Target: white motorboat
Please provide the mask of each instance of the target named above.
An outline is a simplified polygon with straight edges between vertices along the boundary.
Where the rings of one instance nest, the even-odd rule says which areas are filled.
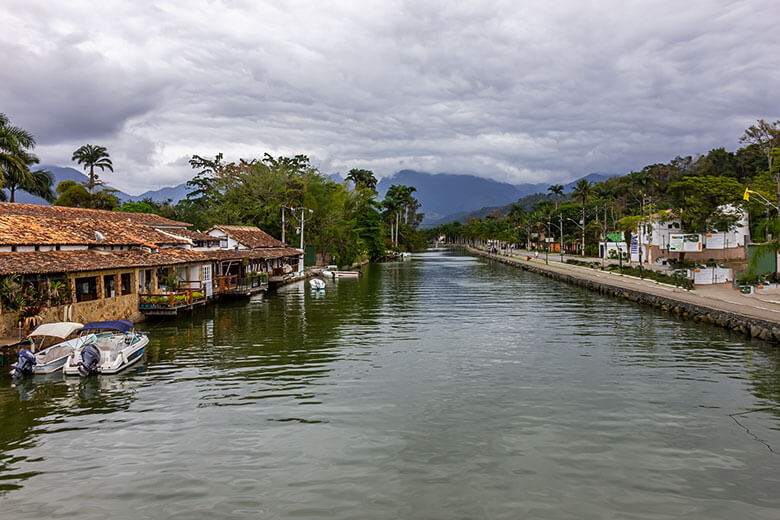
[[[72,353],[66,362],[63,368],[64,375],[77,376],[86,376],[94,374],[115,374],[129,367],[141,359],[149,340],[146,335],[135,331],[134,326],[130,321],[115,321],[93,322],[83,326],[82,332],[94,331],[94,338]]]
[[[51,373],[61,369],[72,352],[89,340],[89,336],[82,336],[68,340],[65,340],[78,330],[83,328],[82,323],[68,322],[55,322],[41,325],[28,335],[32,344],[29,350],[25,349],[20,352],[17,362],[12,365],[11,375],[16,378],[25,375],[37,375]],[[43,347],[47,344],[51,345],[47,347]]]
[[[332,276],[335,278],[353,278],[359,277],[360,273],[360,271],[332,271]]]
[[[324,291],[325,289],[325,282],[322,280],[318,278],[313,278],[309,280],[309,284],[312,290],[317,291]]]

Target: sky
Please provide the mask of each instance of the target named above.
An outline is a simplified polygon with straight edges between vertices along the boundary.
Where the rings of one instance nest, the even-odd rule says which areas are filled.
[[[3,0],[0,10],[0,111],[38,138],[36,152],[43,164],[79,167],[70,160],[74,150],[85,143],[107,146],[116,170],[102,177],[110,184],[132,194],[185,181],[194,175],[187,161],[194,154],[210,157],[221,151],[227,159],[304,154],[324,173],[344,173],[353,168],[367,168],[382,178],[402,169],[476,175],[513,183],[569,181],[590,173],[623,174],[650,164],[721,147],[734,151],[744,130],[758,119],[780,120],[780,11],[775,0],[645,0],[321,1],[199,0],[126,2]]]

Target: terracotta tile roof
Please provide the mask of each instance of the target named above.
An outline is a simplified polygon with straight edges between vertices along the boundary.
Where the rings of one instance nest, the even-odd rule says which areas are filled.
[[[259,228],[254,226],[217,225],[208,230],[207,233],[212,230],[216,229],[220,230],[234,240],[249,248],[284,247],[288,247],[286,244],[274,238]]]
[[[261,259],[265,260],[270,259],[280,258],[288,256],[297,256],[304,253],[299,249],[287,247],[271,247],[273,248],[239,249],[238,251],[230,250],[214,250],[200,252],[204,255],[213,260],[237,260],[246,258],[249,259]]]
[[[172,237],[144,225],[91,218],[62,218],[34,216],[22,214],[0,214],[0,245],[132,245],[152,247],[156,245],[188,245],[188,240]],[[99,239],[96,233],[100,233],[103,238]]]
[[[70,219],[75,218],[88,218],[106,220],[117,222],[128,222],[142,225],[160,227],[191,227],[189,223],[176,221],[152,214],[144,213],[136,213],[56,206],[47,206],[31,204],[0,202],[0,215],[24,215]]]
[[[180,228],[175,229],[167,229],[157,230],[162,232],[182,237],[184,237],[196,242],[205,242],[218,243],[220,240],[220,238],[203,233]]]
[[[174,248],[172,249],[163,249],[158,252],[148,252],[140,250],[104,252],[91,250],[69,251],[31,252],[0,253],[0,275],[17,273],[23,274],[77,272],[138,267],[150,267],[210,261],[203,253],[184,249]]]

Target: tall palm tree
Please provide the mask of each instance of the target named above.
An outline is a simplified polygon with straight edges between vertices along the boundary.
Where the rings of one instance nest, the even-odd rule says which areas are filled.
[[[91,195],[96,185],[103,185],[102,181],[99,180],[98,175],[94,172],[95,168],[99,168],[103,171],[108,170],[113,172],[113,165],[106,148],[102,146],[96,145],[86,144],[77,149],[73,154],[72,160],[83,166],[85,171],[89,170],[89,179],[87,187]]]
[[[548,191],[554,196],[555,205],[555,209],[557,212],[559,202],[559,198],[563,196],[564,186],[559,184],[554,184],[548,187]]]
[[[582,209],[581,228],[582,235],[581,236],[581,255],[585,256],[585,206],[592,194],[592,185],[587,179],[583,178],[576,182],[576,184],[572,192],[573,198],[579,201]]]

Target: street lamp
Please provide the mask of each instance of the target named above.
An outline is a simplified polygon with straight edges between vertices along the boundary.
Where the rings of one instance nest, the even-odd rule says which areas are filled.
[[[559,232],[559,239],[560,245],[559,243],[560,251],[559,249],[561,263],[563,263],[563,237],[562,222],[562,218],[559,214],[560,220],[561,218],[561,223],[557,225],[549,221],[547,222],[548,226],[552,225],[553,226],[558,227],[557,228]]]
[[[574,223],[581,229],[583,238],[582,245],[582,249],[581,256],[585,257],[584,243],[585,229],[584,224],[583,224],[572,219],[568,218],[566,219]]]

